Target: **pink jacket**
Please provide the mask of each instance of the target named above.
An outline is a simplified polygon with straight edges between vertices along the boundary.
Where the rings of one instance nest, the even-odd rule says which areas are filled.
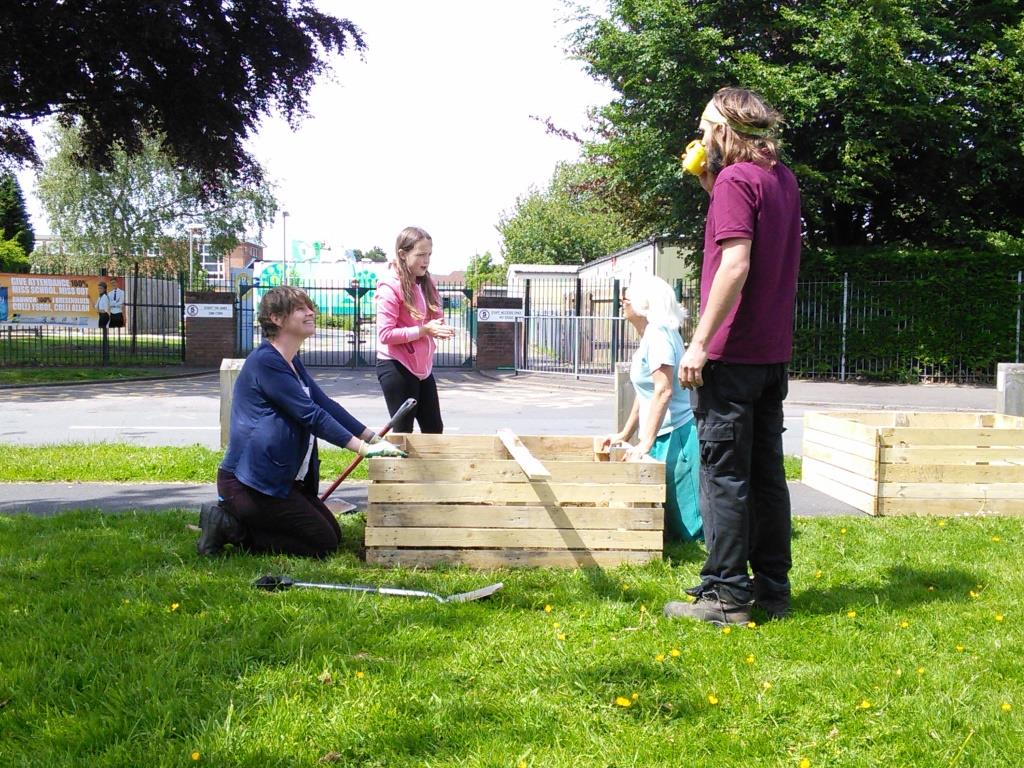
[[[378,358],[395,360],[423,381],[432,373],[433,356],[436,347],[433,337],[421,333],[420,326],[434,319],[443,319],[443,310],[428,314],[425,297],[420,286],[414,284],[414,304],[423,315],[422,319],[416,319],[404,304],[400,280],[395,274],[389,274],[379,281],[376,290],[378,339],[379,343]]]

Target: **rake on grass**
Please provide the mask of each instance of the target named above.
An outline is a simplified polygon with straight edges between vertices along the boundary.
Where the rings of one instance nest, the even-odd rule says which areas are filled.
[[[267,575],[255,581],[253,586],[268,591],[281,591],[293,588],[311,588],[368,593],[391,596],[431,598],[440,603],[451,603],[475,601],[487,598],[503,588],[503,583],[495,583],[472,591],[445,596],[428,591],[366,585],[358,585],[315,583],[296,581],[288,577]]]

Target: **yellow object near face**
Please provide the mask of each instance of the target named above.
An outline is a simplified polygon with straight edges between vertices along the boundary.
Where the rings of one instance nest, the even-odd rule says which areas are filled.
[[[707,153],[701,141],[695,139],[688,144],[684,153],[681,158],[683,168],[686,172],[696,176],[701,175],[706,169]]]

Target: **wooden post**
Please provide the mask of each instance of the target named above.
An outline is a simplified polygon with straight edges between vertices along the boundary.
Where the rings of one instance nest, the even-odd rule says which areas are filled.
[[[629,372],[631,363],[627,362],[615,363],[614,374],[615,410],[614,432],[621,431],[627,420],[631,411],[635,397],[635,392],[629,378]]]
[[[245,361],[244,359],[232,359],[226,358],[222,360],[220,371],[220,432],[222,449],[227,447],[230,430],[230,421],[233,391],[238,376]]]

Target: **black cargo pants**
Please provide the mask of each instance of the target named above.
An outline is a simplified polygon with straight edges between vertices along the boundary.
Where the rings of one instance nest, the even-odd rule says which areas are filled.
[[[782,442],[784,400],[788,391],[787,364],[733,364],[709,360],[703,370],[703,384],[697,391],[696,415],[701,456],[700,481],[701,511],[708,555],[701,574],[702,584],[738,602],[746,602],[755,597],[790,596],[788,573],[791,567],[791,513],[789,493],[785,477]],[[753,582],[747,568],[748,562],[753,575]]]

